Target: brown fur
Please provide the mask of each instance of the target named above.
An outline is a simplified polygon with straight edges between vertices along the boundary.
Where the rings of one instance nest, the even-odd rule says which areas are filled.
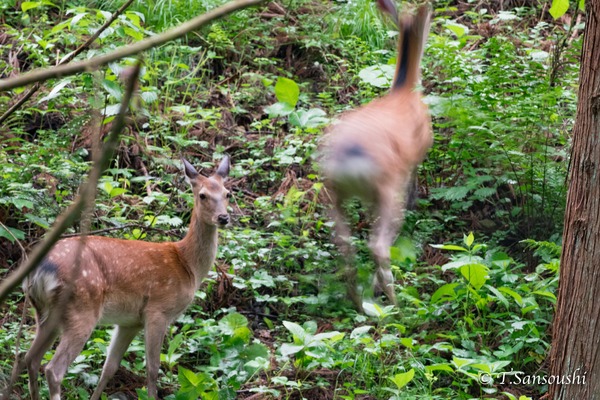
[[[346,262],[346,276],[349,294],[358,310],[362,311],[362,299],[356,291],[356,275],[353,251],[349,242],[351,232],[343,216],[343,204],[348,198],[357,197],[372,205],[372,211],[375,221],[369,244],[378,267],[374,283],[376,290],[382,290],[394,304],[395,298],[392,285],[393,279],[390,268],[389,248],[393,243],[402,222],[407,193],[417,166],[421,163],[432,143],[431,123],[427,107],[422,101],[421,94],[413,90],[418,79],[420,59],[429,24],[429,8],[424,6],[417,11],[417,15],[393,19],[399,22],[398,64],[391,92],[385,96],[357,109],[344,114],[337,123],[330,128],[323,142],[321,163],[326,187],[333,200],[337,238]],[[387,12],[395,12],[395,8],[390,0],[379,1],[380,7]]]
[[[191,184],[194,195],[194,206],[191,223],[187,235],[179,242],[154,243],[93,236],[85,238],[72,238],[59,241],[41,266],[23,283],[36,309],[37,330],[36,337],[20,368],[27,366],[29,372],[31,399],[39,399],[37,376],[43,355],[61,332],[61,339],[55,354],[45,370],[52,400],[60,399],[60,385],[68,366],[79,353],[97,324],[112,324],[117,325],[99,383],[91,398],[95,400],[99,399],[106,384],[116,371],[123,355],[131,341],[141,329],[145,330],[149,398],[157,398],[157,381],[161,346],[167,328],[191,303],[200,284],[214,263],[217,249],[217,229],[230,221],[227,213],[228,191],[222,186],[229,169],[229,160],[224,158],[215,175],[208,178],[200,175],[184,160],[186,175]]]

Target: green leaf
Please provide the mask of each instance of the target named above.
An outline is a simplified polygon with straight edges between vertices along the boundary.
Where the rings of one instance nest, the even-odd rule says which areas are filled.
[[[110,191],[109,196],[112,198],[119,196],[125,193],[127,190],[123,188],[114,188]]]
[[[443,371],[453,373],[454,371],[450,364],[446,363],[441,363],[439,364],[434,364],[429,366],[425,366],[426,372]]]
[[[267,347],[261,343],[254,343],[244,348],[240,353],[239,356],[240,361],[244,362],[244,369],[250,373],[250,374],[254,374],[258,369],[263,369],[265,364],[268,366],[269,364],[269,351]],[[262,361],[261,362],[256,363],[250,363],[256,360]],[[262,360],[267,360],[265,362]]]
[[[456,293],[454,289],[460,284],[456,283],[449,283],[444,285],[443,285],[434,292],[431,297],[431,303],[436,303],[442,300],[451,300],[457,297]]]
[[[500,287],[498,290],[501,292],[506,294],[510,296],[521,306],[523,305],[523,301],[522,296],[518,294],[518,293],[511,289],[506,287]]]
[[[453,21],[447,21],[445,25],[446,28],[453,32],[456,36],[459,39],[469,33],[469,29],[467,26],[457,23]]]
[[[21,8],[23,12],[25,12],[31,9],[34,9],[39,7],[42,6],[42,2],[36,2],[26,1],[21,4]]]
[[[283,325],[289,330],[292,334],[295,343],[304,344],[308,335],[303,328],[299,325],[293,322],[287,321],[283,321]]]
[[[3,227],[5,226],[0,225],[0,237],[3,237],[7,239],[12,243],[14,243],[16,238],[18,240],[23,240],[25,237],[25,233],[22,231],[18,229],[10,227]]]
[[[471,188],[464,186],[455,186],[448,188],[441,188],[437,189],[435,195],[431,197],[440,199],[444,199],[451,202],[461,200],[465,198],[468,194]]]
[[[283,356],[287,356],[298,353],[304,349],[304,345],[296,345],[288,343],[283,343],[280,348],[280,351]]]
[[[122,89],[118,83],[105,79],[101,81],[101,83],[104,89],[112,96],[118,101],[120,101],[122,97],[123,92]]]
[[[272,288],[276,286],[275,282],[273,278],[267,271],[264,270],[254,271],[253,275],[248,281],[254,290],[261,287],[267,287]]]
[[[342,339],[345,335],[345,333],[343,333],[336,331],[333,331],[329,332],[324,332],[316,334],[313,338],[316,341],[320,341],[327,340],[331,342],[336,342]]]
[[[22,210],[24,208],[32,209],[35,207],[34,206],[33,202],[27,199],[19,198],[13,198],[11,202],[18,210]]]
[[[27,213],[26,215],[25,213],[25,218],[29,221],[43,228],[44,229],[49,229],[50,225],[49,221],[45,219],[33,214]]]
[[[472,364],[475,361],[471,359],[460,358],[456,357],[453,357],[452,362],[458,369],[460,369],[465,366]]]
[[[396,242],[390,249],[390,256],[392,261],[399,263],[406,261],[416,261],[417,256],[417,252],[413,241],[406,237],[401,236]]]
[[[459,269],[461,273],[469,283],[472,286],[477,290],[478,290],[486,283],[487,279],[487,267],[482,264],[477,263],[475,264],[468,264],[463,266]]]
[[[374,303],[367,302],[363,302],[363,309],[366,314],[370,316],[372,316],[381,317],[383,313],[383,309],[378,305]]]
[[[312,320],[307,320],[309,321],[305,321],[302,325],[302,327],[306,333],[310,334],[314,334],[317,332],[318,328],[316,321]]]
[[[200,398],[204,400],[218,400],[218,385],[212,376],[207,373],[201,372],[197,374],[178,365],[178,380],[181,387],[175,398],[177,400],[192,400]],[[140,398],[148,398],[140,396]]]
[[[112,184],[109,182],[105,182],[102,188],[109,196],[113,188]]]
[[[393,376],[393,377],[389,378],[397,387],[397,389],[401,389],[405,386],[413,379],[414,375],[414,369],[412,369],[404,373],[400,373]]]
[[[200,379],[194,372],[183,367],[179,366],[178,369],[178,377],[179,383],[183,386],[181,387],[188,386],[194,386],[194,387],[198,385],[200,381]]]
[[[467,247],[471,247],[474,241],[474,236],[472,232],[470,232],[469,235],[464,237],[464,243],[465,243]]]
[[[158,100],[159,96],[158,92],[150,91],[145,91],[147,92],[142,92],[140,95],[144,102],[147,104],[153,103]]]
[[[366,325],[365,326],[361,326],[356,328],[351,332],[350,337],[352,339],[358,338],[361,337],[366,336],[368,333],[373,327],[374,326]]]
[[[124,27],[123,29],[125,33],[126,34],[131,37],[138,41],[141,41],[144,37],[142,33],[129,27]]]
[[[461,259],[447,263],[442,266],[442,271],[444,272],[450,269],[457,269],[466,265],[469,265],[473,263],[472,259],[467,258],[463,258],[465,259]]]
[[[386,88],[390,86],[394,76],[395,70],[395,66],[386,64],[380,64],[372,66],[362,69],[359,73],[359,78],[364,82],[373,86],[380,88]]]
[[[56,33],[56,32],[64,30],[65,28],[69,26],[70,22],[70,20],[65,21],[55,26],[51,29],[51,33]]]
[[[141,29],[141,21],[143,17],[144,19],[144,15],[140,13],[129,11],[125,13],[125,15],[134,26]]]
[[[243,367],[250,375],[254,375],[257,371],[262,370],[268,370],[270,367],[270,359],[261,357],[257,357],[245,363]]]
[[[315,128],[326,124],[330,121],[326,116],[326,112],[318,108],[314,108],[306,111],[304,110],[299,110],[290,114],[289,118],[289,122],[293,125],[297,127],[304,128]]]
[[[292,108],[296,106],[299,98],[299,88],[295,81],[284,77],[279,77],[276,83],[275,88],[275,94],[278,101],[288,104]]]
[[[564,15],[568,10],[569,8],[569,0],[552,0],[552,5],[550,9],[549,8],[549,12],[555,20],[556,19],[557,19]]]
[[[264,108],[264,111],[269,114],[269,118],[273,118],[280,117],[288,115],[294,111],[294,107],[284,102],[278,102]]]
[[[503,252],[496,252],[492,254],[491,260],[491,264],[502,268],[506,268],[510,265],[511,259],[507,253]]]
[[[446,250],[461,251],[466,252],[469,251],[465,248],[460,246],[448,244],[444,244],[440,245],[436,244],[432,244],[431,247],[439,249]]]
[[[556,296],[552,293],[548,291],[541,291],[537,290],[539,291],[534,291],[533,294],[536,294],[540,296],[546,297],[550,299],[554,302],[556,302]]]
[[[239,328],[247,328],[248,321],[246,317],[236,312],[229,314],[224,317],[219,321],[218,325],[222,333],[226,335],[233,336]]]
[[[505,296],[497,289],[494,287],[490,285],[485,285],[496,297],[507,309],[509,307],[509,303]]]
[[[510,11],[499,11],[496,17],[498,20],[503,21],[519,20],[520,19],[514,12]]]

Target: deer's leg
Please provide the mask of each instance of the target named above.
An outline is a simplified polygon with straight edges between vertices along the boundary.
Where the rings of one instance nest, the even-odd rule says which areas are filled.
[[[36,317],[37,321],[36,336],[30,348],[24,358],[20,360],[19,365],[14,368],[11,380],[11,387],[25,366],[27,366],[29,381],[29,388],[31,400],[39,400],[39,390],[38,377],[42,359],[44,355],[54,342],[58,335],[57,316],[51,313],[45,320],[41,321]]]
[[[67,317],[63,325],[63,331],[56,351],[54,356],[45,369],[46,378],[48,383],[50,395],[50,400],[60,400],[61,384],[69,366],[80,353],[94,328],[97,321],[97,310],[87,310],[83,311],[80,309],[72,312],[67,311]]]
[[[418,185],[417,172],[417,168],[413,168],[415,169],[412,171],[410,180],[407,185],[406,192],[406,207],[404,207],[408,210],[415,210],[418,198]]]
[[[342,254],[344,265],[344,278],[346,282],[348,295],[359,312],[363,313],[362,304],[362,299],[357,290],[357,272],[355,264],[355,256],[350,237],[351,231],[344,215],[343,200],[336,195],[334,199],[334,207],[332,211],[332,216],[334,221],[336,236],[334,240],[339,249]]]
[[[377,269],[373,285],[375,292],[383,292],[393,304],[397,304],[393,286],[393,277],[390,266],[390,248],[394,241],[402,224],[407,186],[411,179],[407,179],[400,184],[387,186],[379,195],[375,212],[378,218],[374,225],[372,234],[369,245],[377,265]]]
[[[158,399],[157,392],[157,383],[160,364],[160,355],[162,346],[167,328],[170,321],[161,314],[156,315],[148,315],[145,324],[145,339],[146,357],[147,379],[147,385],[148,397],[152,399]]]
[[[104,364],[100,380],[90,400],[98,400],[105,388],[109,380],[113,377],[119,366],[123,356],[130,344],[141,328],[142,327],[127,327],[117,326],[109,348],[107,358]]]

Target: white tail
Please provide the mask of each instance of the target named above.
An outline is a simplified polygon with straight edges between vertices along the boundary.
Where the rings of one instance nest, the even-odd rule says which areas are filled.
[[[349,242],[351,231],[343,215],[343,203],[354,196],[372,205],[374,224],[369,244],[377,265],[377,271],[374,281],[375,289],[383,291],[392,303],[396,302],[393,287],[393,278],[390,268],[390,248],[402,223],[407,194],[412,185],[413,175],[432,143],[431,123],[426,105],[422,102],[421,94],[413,90],[419,78],[421,58],[425,41],[428,34],[430,13],[428,6],[420,6],[415,16],[405,15],[399,18],[392,0],[377,0],[380,8],[391,15],[399,27],[398,54],[396,72],[390,93],[342,116],[337,124],[330,128],[323,142],[321,164],[326,186],[334,204],[334,216],[337,238],[346,262],[346,277],[349,295],[358,309],[362,312],[362,300],[356,289],[356,273],[353,252]]]
[[[45,369],[51,400],[59,400],[62,380],[68,367],[80,352],[97,324],[114,324],[116,328],[98,385],[90,399],[99,399],[107,383],[117,370],[123,355],[133,339],[142,328],[145,332],[147,386],[149,398],[157,398],[157,383],[160,361],[160,351],[167,328],[190,304],[201,282],[213,265],[217,250],[217,228],[228,224],[229,216],[227,210],[229,193],[223,185],[229,170],[229,158],[225,157],[212,177],[201,176],[188,161],[183,160],[186,178],[190,182],[194,196],[194,206],[188,233],[181,241],[158,243],[124,240],[104,237],[70,238],[59,241],[44,261],[29,277],[23,285],[36,310],[37,333],[33,342],[18,370],[28,369],[31,398],[37,400],[39,396],[38,374],[43,356],[60,334],[60,340],[54,356]]]

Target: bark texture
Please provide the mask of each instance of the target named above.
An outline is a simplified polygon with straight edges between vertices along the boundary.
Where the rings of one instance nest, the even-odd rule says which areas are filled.
[[[600,399],[600,195],[600,0],[592,0],[585,3],[587,17],[581,62],[579,96],[573,140],[569,178],[570,186],[567,197],[558,300],[553,329],[553,338],[550,356],[550,381],[559,382],[550,385],[549,397],[553,399]]]

